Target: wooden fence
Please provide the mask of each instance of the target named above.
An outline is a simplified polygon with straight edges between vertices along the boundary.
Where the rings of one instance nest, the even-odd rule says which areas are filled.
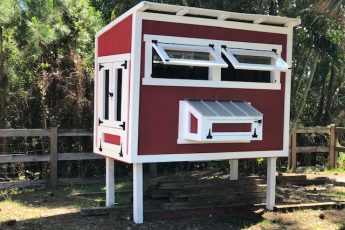
[[[309,127],[299,128],[292,132],[290,140],[289,166],[293,170],[295,170],[297,165],[297,153],[328,153],[329,165],[330,168],[334,168],[337,167],[338,152],[345,152],[345,147],[339,145],[339,135],[345,132],[345,127],[337,127],[333,124],[327,127]],[[327,146],[297,146],[297,138],[298,134],[329,134],[329,142]]]
[[[90,130],[72,129],[67,130],[61,129],[58,130],[56,127],[53,127],[49,129],[4,129],[0,130],[0,137],[26,137],[35,136],[46,137],[50,137],[50,154],[44,155],[38,155],[16,154],[0,155],[0,163],[32,162],[50,162],[50,168],[49,172],[50,176],[49,183],[51,187],[56,187],[58,183],[57,168],[58,161],[82,160],[86,160],[103,159],[103,158],[93,153],[58,153],[58,137],[94,136]],[[22,182],[8,182],[8,184],[17,184],[19,183],[26,184]],[[9,187],[9,185],[3,185],[4,188]]]
[[[44,155],[11,154],[5,155],[0,155],[0,163],[32,162],[50,162],[50,171],[49,169],[50,176],[49,183],[51,187],[56,187],[58,183],[57,168],[58,161],[81,160],[86,160],[103,159],[102,157],[92,153],[58,153],[58,137],[94,136],[90,130],[72,129],[67,130],[61,129],[58,130],[55,126],[49,129],[4,129],[0,130],[0,137],[26,137],[33,136],[50,137],[50,154]],[[328,127],[308,127],[296,129],[291,136],[291,145],[289,157],[289,167],[294,170],[297,165],[297,153],[329,153],[329,167],[332,168],[336,167],[337,163],[337,157],[339,152],[345,152],[345,147],[340,146],[338,139],[340,134],[345,133],[345,127],[337,127],[333,124]],[[330,135],[328,146],[297,146],[297,138],[298,134],[323,134],[325,133]],[[7,188],[14,184],[25,187],[25,182],[5,182],[9,185],[2,185],[0,188]],[[153,168],[157,166],[152,163]],[[32,183],[43,183],[37,181]]]

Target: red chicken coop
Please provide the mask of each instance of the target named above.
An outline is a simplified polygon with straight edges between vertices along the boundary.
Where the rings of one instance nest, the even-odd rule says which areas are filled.
[[[275,202],[275,177],[277,157],[287,157],[289,145],[290,90],[293,28],[301,23],[299,19],[265,15],[247,14],[148,2],[141,2],[99,31],[96,36],[95,79],[94,152],[106,157],[107,177],[107,205],[114,204],[113,183],[114,160],[133,164],[133,188],[134,222],[139,223],[143,222],[143,163],[188,161],[229,160],[231,169],[231,179],[237,179],[237,171],[238,159],[257,158],[267,158],[268,171],[267,180],[268,185],[266,207],[272,210]]]

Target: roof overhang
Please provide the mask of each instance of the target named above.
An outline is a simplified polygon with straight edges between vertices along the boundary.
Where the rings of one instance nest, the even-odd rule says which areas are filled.
[[[217,19],[223,21],[239,21],[248,23],[259,24],[266,24],[275,26],[292,27],[298,26],[302,21],[298,18],[292,18],[277,16],[268,15],[252,14],[232,12],[217,10],[200,8],[184,6],[165,4],[149,2],[144,1],[132,8],[136,8],[137,11],[143,11],[141,12],[150,11],[161,13],[174,14],[178,16],[186,16],[199,17],[204,18],[204,17]]]
[[[119,22],[136,12],[151,12],[161,14],[165,14],[174,15],[182,17],[207,18],[222,21],[230,21],[239,22],[251,24],[273,26],[290,28],[298,26],[302,21],[298,18],[292,18],[277,16],[268,15],[252,14],[233,12],[210,9],[192,7],[157,3],[152,2],[142,1],[120,16],[106,26],[97,33],[96,36],[97,37]]]

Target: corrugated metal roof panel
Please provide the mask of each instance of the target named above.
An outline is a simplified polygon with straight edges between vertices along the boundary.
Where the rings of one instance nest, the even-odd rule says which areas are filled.
[[[204,116],[229,116],[233,117],[240,116],[262,116],[263,114],[256,109],[247,102],[243,101],[236,101],[214,100],[187,100],[189,104],[197,110]]]

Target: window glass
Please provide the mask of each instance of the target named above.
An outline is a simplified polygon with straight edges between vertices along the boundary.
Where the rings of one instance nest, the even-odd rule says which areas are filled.
[[[158,55],[153,61],[165,63],[163,64],[167,65],[176,65],[189,66],[210,67],[227,67],[227,65],[217,52],[213,48],[209,46],[186,45],[178,44],[171,44],[165,43],[153,42],[152,46]]]
[[[271,65],[272,62],[272,58],[270,57],[258,56],[240,55],[234,55],[234,56],[238,61],[238,62],[242,63],[257,64]]]
[[[263,50],[239,49],[241,48],[226,48],[222,48],[222,52],[225,56],[224,58],[229,61],[235,69],[249,70],[264,71],[285,71],[289,69],[288,65],[275,51]]]
[[[122,105],[122,69],[117,69],[117,73],[116,92],[116,116],[115,120],[117,121],[121,121],[121,115],[122,109],[121,111]]]
[[[165,50],[169,57],[170,58],[179,59],[183,59],[200,60],[209,60],[209,53],[201,52],[188,51],[170,50],[167,49]]]
[[[230,67],[226,68],[222,68],[221,73],[221,80],[224,81],[230,81],[249,82],[270,83],[271,81],[271,71],[263,71],[249,70],[235,69],[229,61],[227,61]],[[226,60],[227,60],[223,54],[222,57]]]
[[[155,50],[153,49],[152,75],[150,76],[153,78],[158,78],[179,79],[200,80],[208,80],[208,78],[209,68],[207,67],[187,66],[175,65],[165,65],[161,60],[160,62],[160,58]]]
[[[109,119],[109,85],[109,69],[105,70],[104,71],[104,119],[107,120]]]

